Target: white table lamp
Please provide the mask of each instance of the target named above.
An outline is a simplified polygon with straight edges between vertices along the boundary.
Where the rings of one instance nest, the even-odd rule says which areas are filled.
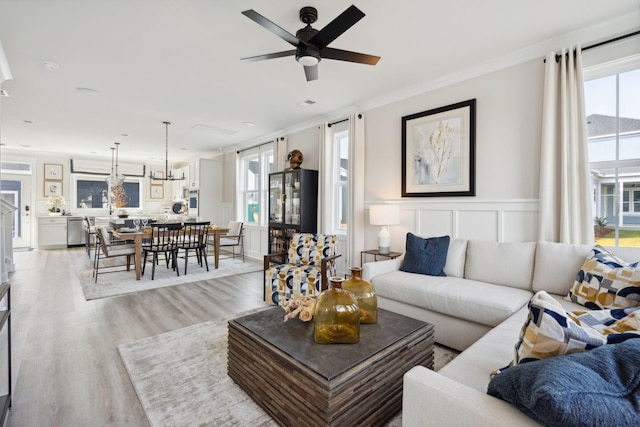
[[[378,235],[378,250],[380,254],[389,254],[390,251],[391,237],[388,226],[392,225],[396,225],[400,223],[399,218],[399,205],[370,205],[370,225],[382,225],[381,229]]]

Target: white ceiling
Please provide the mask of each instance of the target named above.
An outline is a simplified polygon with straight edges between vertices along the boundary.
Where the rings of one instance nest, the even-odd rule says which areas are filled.
[[[10,95],[2,98],[2,140],[5,153],[18,150],[72,153],[76,157],[110,157],[114,141],[120,142],[120,157],[125,160],[164,161],[165,128],[162,121],[169,121],[170,162],[194,159],[239,144],[245,145],[266,141],[276,135],[328,119],[343,117],[347,112],[418,93],[467,71],[478,73],[514,62],[540,57],[549,50],[565,47],[565,43],[588,43],[624,33],[640,22],[638,0],[540,0],[536,1],[488,0],[427,1],[423,0],[365,0],[355,4],[367,15],[329,46],[383,57],[376,67],[328,60],[319,63],[319,81],[306,82],[302,67],[291,57],[258,62],[243,62],[240,58],[291,49],[288,44],[241,14],[241,10],[253,9],[291,33],[304,26],[297,17],[301,6],[315,6],[320,16],[314,27],[320,29],[353,3],[341,0],[313,0],[302,2],[279,0],[20,0],[0,0],[0,38],[14,78],[1,85]],[[192,128],[199,124],[230,131],[231,135],[216,134]],[[42,68],[44,60],[60,65],[55,73]],[[77,93],[76,88],[91,88],[101,93],[93,96]],[[311,98],[317,104],[304,108],[296,104]],[[243,122],[255,122],[255,127],[243,126]]]

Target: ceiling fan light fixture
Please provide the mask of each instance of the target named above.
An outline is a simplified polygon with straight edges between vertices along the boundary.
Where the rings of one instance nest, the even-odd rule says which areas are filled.
[[[299,63],[304,66],[314,66],[318,64],[319,60],[318,58],[310,55],[304,55],[306,56],[301,56],[297,58],[298,63]]]

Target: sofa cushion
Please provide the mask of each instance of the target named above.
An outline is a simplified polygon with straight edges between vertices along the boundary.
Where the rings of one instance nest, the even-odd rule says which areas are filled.
[[[447,254],[450,240],[449,236],[426,238],[419,237],[409,232],[406,237],[406,251],[401,270],[406,272],[422,274],[434,276],[446,276],[443,270],[447,259]]]
[[[640,414],[637,409],[640,405],[640,340],[630,340],[619,344],[604,346],[585,353],[574,354],[525,364],[513,367],[493,378],[489,384],[487,393],[511,403],[527,415],[548,426],[572,426],[595,425],[640,426]]]
[[[467,244],[467,249],[465,269],[465,278],[517,288],[531,290],[536,243],[531,242],[523,243],[491,242],[469,240]]]
[[[532,296],[531,292],[519,289],[454,277],[430,276],[400,271],[396,271],[373,277],[372,281],[378,296],[451,316],[494,327],[526,304]]]
[[[562,243],[548,242],[538,242],[536,247],[535,258],[535,264],[533,276],[532,287],[533,291],[536,292],[543,290],[553,294],[566,296],[575,281],[577,270],[578,272],[594,245],[575,245]]]
[[[504,367],[514,359],[514,344],[517,340],[528,314],[528,308],[526,304],[511,316],[493,328],[440,370],[439,373],[475,389],[485,393],[490,379],[490,373],[498,368]],[[568,311],[585,308],[566,300],[562,296],[549,294]]]
[[[451,239],[449,245],[446,262],[444,269],[444,273],[448,276],[458,277],[460,278],[464,277],[464,271],[466,255],[467,240],[461,239]]]
[[[597,244],[593,249],[577,273],[575,281],[567,296],[572,301],[592,309],[617,308],[632,307],[640,305],[640,269],[636,268],[637,263],[630,264],[615,256]]]
[[[632,338],[640,338],[640,307],[610,310],[566,312],[561,305],[545,291],[540,291],[533,296],[529,304],[529,313],[516,344],[513,365],[547,358],[589,350],[610,343],[616,343]]]

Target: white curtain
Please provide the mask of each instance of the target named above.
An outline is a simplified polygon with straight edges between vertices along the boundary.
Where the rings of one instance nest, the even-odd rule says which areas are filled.
[[[543,107],[539,199],[539,240],[557,242],[579,244],[592,244],[594,240],[590,177],[588,161],[587,140],[581,49],[579,45],[574,48],[564,49],[560,53],[552,52],[547,55],[546,60]]]
[[[364,214],[364,185],[365,145],[365,123],[363,113],[349,115],[349,162],[348,171],[349,175],[348,192],[348,229],[346,243],[346,251],[342,252],[342,256],[338,261],[339,267],[343,262],[345,267],[359,265],[360,253],[364,248],[364,231],[365,227]],[[319,233],[334,233],[333,213],[330,207],[334,206],[335,173],[332,167],[335,156],[333,138],[333,128],[326,123],[320,127],[319,138],[319,156],[320,160],[319,171]]]
[[[364,244],[365,229],[364,212],[365,142],[365,119],[363,114],[358,113],[350,115],[349,142],[349,200],[348,223],[348,251],[347,266],[355,266],[360,264],[360,252],[365,249]]]
[[[333,206],[333,185],[335,178],[333,175],[331,165],[332,165],[333,147],[332,141],[333,133],[328,123],[324,122],[319,129],[319,177],[318,200],[318,232],[322,234],[333,234],[332,214],[330,210],[322,207]]]

